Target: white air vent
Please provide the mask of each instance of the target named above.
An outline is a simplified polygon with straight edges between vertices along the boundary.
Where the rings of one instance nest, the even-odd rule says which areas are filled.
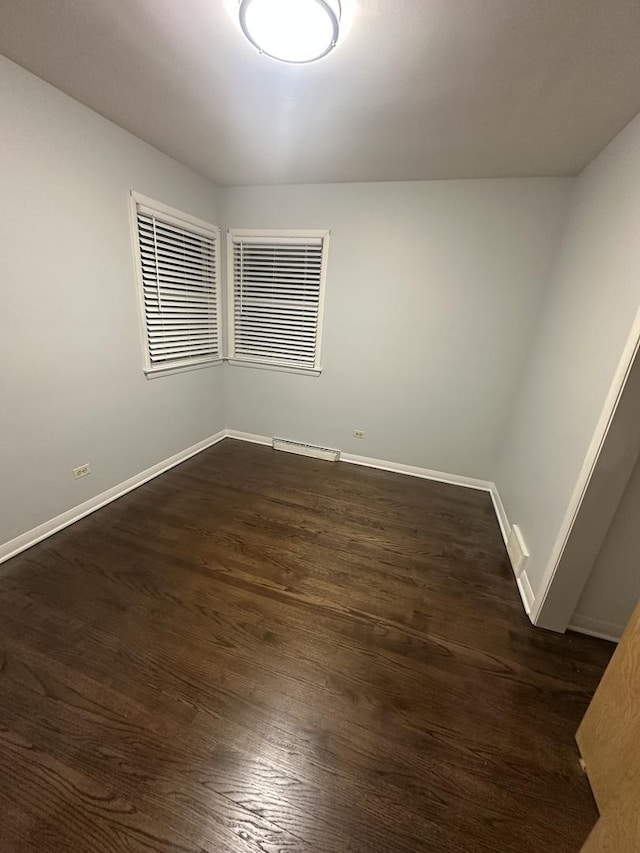
[[[514,524],[511,529],[509,537],[507,541],[507,550],[516,578],[522,574],[529,556],[529,553],[524,542],[519,526]]]
[[[338,461],[340,457],[340,452],[339,450],[303,443],[296,442],[284,439],[274,437],[272,441],[272,445],[274,449],[306,456],[332,461]]]

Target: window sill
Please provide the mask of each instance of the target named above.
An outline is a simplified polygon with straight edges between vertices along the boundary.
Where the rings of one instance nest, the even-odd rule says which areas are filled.
[[[224,359],[233,367],[253,368],[310,376],[319,377],[322,372],[322,368],[315,369],[291,367],[275,363],[261,362],[256,362],[231,358]]]
[[[145,368],[144,371],[147,379],[156,379],[165,376],[221,365],[224,359],[216,359],[180,364],[176,364],[164,367]]]

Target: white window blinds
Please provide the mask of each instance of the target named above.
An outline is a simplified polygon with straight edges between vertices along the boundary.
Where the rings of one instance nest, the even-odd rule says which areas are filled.
[[[319,373],[324,290],[329,237],[328,232],[291,232],[233,231],[229,232],[228,260],[229,286],[229,355],[231,360]]]
[[[144,327],[145,371],[151,373],[204,364],[221,358],[221,321],[219,275],[219,229],[154,202],[134,196],[141,309]]]

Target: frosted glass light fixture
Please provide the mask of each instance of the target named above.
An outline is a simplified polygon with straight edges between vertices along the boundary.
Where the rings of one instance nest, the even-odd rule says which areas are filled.
[[[335,46],[338,38],[341,8],[339,0],[241,0],[239,13],[242,30],[248,39],[260,52],[278,60],[291,63],[305,63],[317,60],[329,53]]]

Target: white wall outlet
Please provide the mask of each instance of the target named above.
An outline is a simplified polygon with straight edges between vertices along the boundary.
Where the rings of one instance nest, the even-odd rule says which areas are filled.
[[[91,473],[91,467],[89,462],[85,464],[73,469],[73,478],[76,479],[84,477]]]
[[[353,437],[357,439],[364,439],[366,434],[364,430],[360,430],[357,429],[353,430]]]

